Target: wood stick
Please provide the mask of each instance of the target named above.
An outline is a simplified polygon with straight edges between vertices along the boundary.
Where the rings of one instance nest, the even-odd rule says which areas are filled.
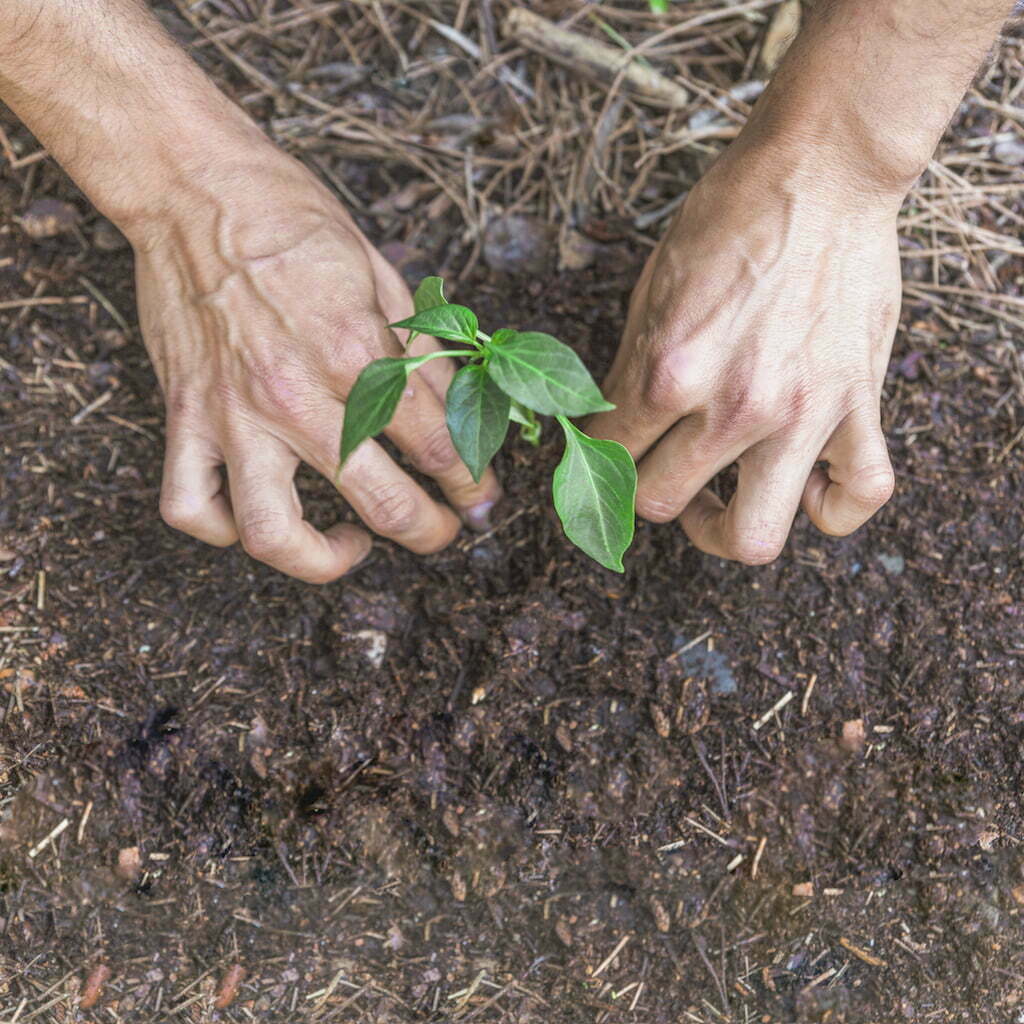
[[[686,106],[690,100],[688,92],[663,74],[639,62],[626,51],[563,28],[524,8],[511,8],[503,27],[504,34],[530,49],[608,86],[621,74],[623,86],[636,99],[657,107],[677,108]]]

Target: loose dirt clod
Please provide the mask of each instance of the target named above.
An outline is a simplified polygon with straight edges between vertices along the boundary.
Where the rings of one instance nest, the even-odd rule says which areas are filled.
[[[131,882],[135,881],[141,872],[141,854],[138,846],[124,848],[119,851],[115,870],[115,874],[124,881]]]
[[[214,1008],[219,1010],[228,1008],[235,1001],[240,986],[247,974],[246,969],[240,964],[236,963],[229,968],[218,986],[214,1002]]]
[[[72,230],[79,222],[79,214],[77,209],[69,203],[50,198],[34,200],[18,220],[25,233],[34,240],[50,238]]]
[[[113,974],[106,964],[101,963],[95,966],[88,976],[82,989],[79,1005],[80,1009],[87,1010],[96,1006],[102,994],[103,987]]]
[[[845,751],[852,754],[861,752],[865,744],[866,734],[864,722],[861,718],[844,722],[838,745]]]

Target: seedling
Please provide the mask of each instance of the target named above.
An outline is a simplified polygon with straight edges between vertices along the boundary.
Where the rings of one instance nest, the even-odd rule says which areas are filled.
[[[441,277],[427,277],[414,294],[415,315],[389,326],[409,330],[408,344],[420,333],[467,346],[413,357],[379,359],[364,367],[347,399],[341,441],[341,466],[361,442],[382,432],[391,421],[411,374],[431,359],[456,358],[466,361],[455,374],[446,396],[446,422],[456,450],[477,482],[505,439],[510,422],[519,424],[522,438],[537,446],[542,427],[537,414],[555,417],[565,435],[565,452],[553,475],[553,502],[568,539],[605,567],[622,573],[622,557],[633,539],[637,471],[629,452],[617,442],[591,438],[570,422],[571,418],[612,409],[575,351],[548,334],[501,329],[489,335],[479,330],[477,315],[464,306],[446,301]]]

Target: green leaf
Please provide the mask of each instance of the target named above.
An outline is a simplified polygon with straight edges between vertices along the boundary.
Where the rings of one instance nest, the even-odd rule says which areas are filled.
[[[443,292],[443,278],[434,276],[423,278],[414,295],[414,308],[417,313],[439,306],[448,304]]]
[[[510,419],[521,426],[520,435],[522,439],[536,447],[540,443],[541,425],[534,412],[513,400],[510,409]]]
[[[511,401],[491,379],[482,365],[467,365],[456,373],[447,391],[446,404],[446,421],[454,446],[470,471],[475,481],[479,482],[484,470],[504,441],[508,427]]]
[[[563,416],[557,416],[566,438],[566,449],[553,477],[553,497],[555,507],[568,538],[588,555],[607,568],[623,573],[622,556],[632,542],[635,524],[636,467],[629,452],[618,442],[589,438]]]
[[[499,331],[488,348],[490,374],[502,390],[525,407],[546,415],[579,416],[615,408],[603,396],[584,365],[573,350],[550,335],[538,332],[511,332],[509,337]]]
[[[438,306],[448,304],[443,292],[443,279],[439,277],[427,277],[421,282],[413,296],[414,308],[415,312],[419,313]],[[406,342],[406,350],[420,333],[415,330],[410,330]]]
[[[649,0],[650,9],[652,13],[660,15],[668,13],[668,0]]]
[[[477,316],[468,308],[455,304],[444,304],[417,312],[411,317],[390,325],[393,328],[406,328],[415,332],[428,334],[435,337],[471,344],[475,343],[478,326]]]
[[[429,355],[409,358],[382,358],[367,365],[360,374],[346,400],[341,443],[339,471],[353,451],[365,440],[375,436],[386,428],[393,416],[407,383],[409,374],[428,360]]]

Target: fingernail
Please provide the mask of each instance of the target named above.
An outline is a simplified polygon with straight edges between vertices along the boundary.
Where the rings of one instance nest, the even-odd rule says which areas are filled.
[[[492,526],[490,513],[495,503],[494,501],[484,501],[466,511],[465,518],[469,526],[473,529],[479,531],[485,531]]]

